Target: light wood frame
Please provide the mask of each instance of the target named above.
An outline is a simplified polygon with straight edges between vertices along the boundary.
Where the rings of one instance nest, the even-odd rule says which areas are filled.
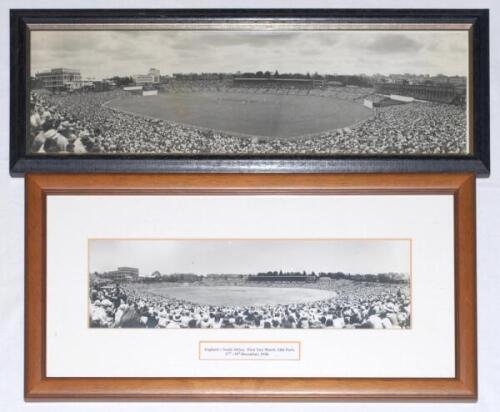
[[[471,174],[315,174],[172,174],[168,175],[150,174],[133,175],[99,174],[33,174],[26,177],[26,191],[25,356],[25,396],[26,400],[85,399],[130,400],[374,400],[387,399],[410,400],[440,399],[445,400],[477,400],[475,213],[475,177]],[[454,378],[181,378],[53,378],[46,376],[46,196],[55,195],[247,195],[267,194],[294,195],[361,194],[365,195],[392,194],[452,194],[454,198],[455,260],[455,340],[456,374]]]

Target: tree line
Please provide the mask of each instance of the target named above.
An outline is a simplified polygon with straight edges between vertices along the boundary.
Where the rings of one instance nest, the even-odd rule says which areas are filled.
[[[407,274],[390,272],[388,273],[366,274],[353,274],[341,272],[320,272],[316,273],[315,271],[308,272],[304,271],[275,271],[259,272],[254,276],[261,277],[314,277],[318,279],[323,278],[328,278],[334,280],[344,279],[356,281],[390,283],[408,283],[408,278]]]

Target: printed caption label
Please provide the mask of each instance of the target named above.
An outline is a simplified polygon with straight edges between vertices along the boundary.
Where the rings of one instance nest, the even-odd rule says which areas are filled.
[[[300,342],[296,341],[200,341],[199,344],[199,359],[202,360],[296,360],[300,360]]]

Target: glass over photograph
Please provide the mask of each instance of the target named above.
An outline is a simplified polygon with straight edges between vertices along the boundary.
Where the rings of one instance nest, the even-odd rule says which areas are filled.
[[[88,239],[89,280],[89,328],[158,328],[175,329],[196,328],[229,329],[355,329],[411,329],[411,239],[338,239],[318,240],[302,239],[202,240],[138,239]]]
[[[167,155],[416,155],[471,155],[469,124],[469,72],[470,62],[469,31],[460,26],[443,29],[403,29],[379,29],[373,24],[373,30],[292,30],[274,29],[240,30],[152,29],[94,30],[90,29],[32,30],[30,34],[29,129],[26,148],[29,154],[44,155],[148,154]]]

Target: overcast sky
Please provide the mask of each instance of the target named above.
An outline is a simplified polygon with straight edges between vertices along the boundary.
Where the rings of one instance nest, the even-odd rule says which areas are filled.
[[[119,266],[129,266],[139,268],[141,276],[148,276],[158,269],[162,274],[181,273],[209,274],[218,273],[248,274],[271,270],[296,271],[341,271],[349,273],[379,273],[388,272],[409,273],[409,241],[404,240],[220,240],[89,240],[89,272],[100,272],[114,270]]]
[[[101,78],[145,73],[152,67],[159,68],[162,74],[171,74],[177,72],[221,72],[270,71],[306,73],[352,74],[397,73],[466,75],[468,66],[468,39],[466,31],[260,31],[198,31],[190,30],[138,31],[128,30],[124,31],[32,31],[31,36],[31,73],[57,67],[80,69],[84,77]]]

